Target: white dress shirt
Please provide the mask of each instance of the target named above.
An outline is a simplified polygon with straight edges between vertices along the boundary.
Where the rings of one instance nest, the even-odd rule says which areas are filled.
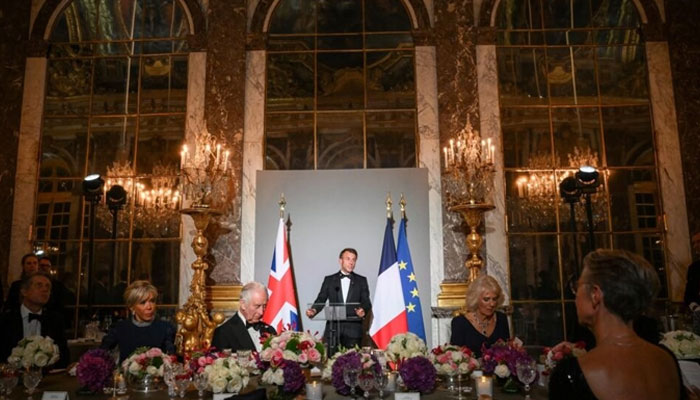
[[[41,335],[41,322],[35,319],[30,322],[29,319],[29,314],[32,313],[23,303],[20,307],[20,311],[22,319],[23,325],[23,330],[24,338],[31,336],[36,336]],[[42,310],[33,314],[42,314]]]
[[[350,276],[349,274],[346,274],[341,271],[341,280],[340,278],[341,283],[343,299],[343,302],[347,302],[347,298],[351,281]],[[342,278],[342,276],[346,276],[349,278]]]
[[[259,331],[254,329],[253,327],[249,327],[247,330],[248,333],[255,346],[257,352],[261,352],[262,348],[262,344],[260,342],[260,338],[261,336]],[[238,317],[243,321],[244,327],[247,322],[245,317],[240,312],[237,312]]]

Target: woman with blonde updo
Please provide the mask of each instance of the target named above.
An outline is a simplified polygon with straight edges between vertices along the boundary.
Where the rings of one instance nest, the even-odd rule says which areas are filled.
[[[504,303],[504,296],[501,288],[496,280],[490,276],[482,274],[469,285],[466,294],[466,312],[462,315],[453,318],[451,325],[451,336],[450,343],[454,345],[467,346],[476,356],[480,358],[482,346],[489,347],[499,339],[506,340],[510,339],[510,334],[506,315],[495,310]]]
[[[125,360],[137,347],[157,347],[166,353],[175,353],[174,341],[175,330],[172,324],[166,321],[156,319],[156,301],[158,294],[157,289],[149,281],[139,280],[131,283],[124,292],[124,299],[127,307],[130,311],[130,317],[114,325],[103,339],[101,348],[112,349],[119,345],[120,360]]]

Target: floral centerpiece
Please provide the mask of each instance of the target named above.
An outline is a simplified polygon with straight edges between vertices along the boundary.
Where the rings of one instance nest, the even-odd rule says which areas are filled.
[[[411,391],[428,392],[434,388],[437,375],[436,370],[431,361],[427,358],[423,356],[416,356],[404,360],[399,367],[399,374],[406,388]]]
[[[302,332],[287,330],[276,336],[270,336],[263,342],[263,346],[258,358],[258,366],[263,372],[261,379],[263,383],[277,386],[277,392],[276,397],[281,398],[294,397],[303,387],[312,366],[321,364],[325,356],[325,347],[321,341],[308,332]]]
[[[347,369],[359,369],[360,375],[375,374],[380,374],[382,371],[382,366],[375,355],[363,352],[359,352],[355,349],[351,349],[344,352],[337,353],[329,362],[324,370],[324,376],[328,376],[328,371],[330,368],[330,375],[331,383],[339,394],[346,396],[351,393],[351,388],[345,384],[343,373]]]
[[[663,337],[660,343],[668,348],[680,359],[695,359],[700,358],[700,336],[688,331],[678,330],[669,332],[663,334]]]
[[[517,379],[517,371],[516,367],[519,362],[533,362],[532,358],[522,346],[522,342],[518,338],[507,341],[499,340],[489,348],[482,348],[482,369],[486,375],[494,374],[503,385],[505,391],[509,391],[518,390],[514,383]]]
[[[468,347],[445,344],[432,349],[429,357],[439,375],[447,375],[468,374],[479,367],[479,361],[473,357],[473,353]]]
[[[427,348],[425,342],[419,337],[412,332],[394,335],[388,345],[386,351],[386,356],[392,364],[393,369],[398,369],[403,361],[416,356],[426,356],[427,352]]]
[[[273,363],[273,361],[278,362],[282,359],[299,363],[302,368],[309,368],[316,364],[321,364],[325,355],[325,347],[321,341],[308,332],[301,332],[286,330],[275,336],[270,336],[264,341],[260,357],[263,362]]]
[[[126,372],[127,379],[135,389],[147,391],[159,386],[164,374],[164,368],[166,364],[172,364],[172,357],[164,354],[160,348],[139,347],[126,359],[122,362],[122,366]]]
[[[206,365],[203,371],[207,376],[208,387],[215,393],[238,393],[249,384],[250,370],[244,365],[240,361],[236,355],[230,355],[228,356],[220,357],[212,360],[212,362]]]
[[[81,386],[94,393],[102,391],[104,387],[108,387],[111,383],[113,371],[116,365],[115,361],[107,350],[101,349],[91,349],[82,355],[77,366],[76,371],[78,381]]]
[[[551,348],[545,347],[543,351],[544,355],[544,361],[545,369],[543,373],[549,375],[559,362],[565,359],[573,357],[577,358],[586,353],[585,342],[579,341],[575,343],[567,342],[562,342]]]
[[[58,361],[60,356],[59,348],[50,337],[34,336],[30,336],[21,340],[12,350],[10,355],[7,360],[10,363],[27,369],[34,368],[43,368],[51,365]]]

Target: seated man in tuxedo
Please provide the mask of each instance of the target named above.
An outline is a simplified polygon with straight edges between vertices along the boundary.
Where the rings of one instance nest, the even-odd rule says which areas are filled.
[[[259,352],[262,349],[261,338],[270,334],[275,336],[276,332],[275,329],[261,321],[268,299],[267,290],[265,286],[257,282],[250,282],[243,286],[240,295],[240,306],[238,312],[215,330],[212,341],[212,346],[220,350],[229,349],[233,351],[244,350],[254,350]]]
[[[350,348],[360,345],[363,337],[363,327],[362,320],[367,314],[371,308],[367,278],[353,272],[357,258],[357,251],[352,248],[345,248],[340,252],[339,259],[340,271],[325,277],[318,295],[314,303],[316,305],[306,310],[306,315],[312,319],[317,313],[323,309],[323,305],[327,300],[331,303],[359,303],[359,307],[347,308],[346,315],[350,320],[341,322],[337,325],[331,321],[327,321],[324,335],[324,339],[327,344],[331,345],[331,334],[335,333],[338,344],[346,348]],[[339,349],[335,346],[329,349],[329,357]],[[337,333],[332,331],[337,329]]]
[[[6,360],[12,350],[23,338],[37,335],[51,337],[59,349],[61,358],[51,367],[58,368],[66,367],[70,361],[67,343],[65,336],[62,315],[45,308],[49,300],[51,292],[51,279],[49,275],[43,272],[36,272],[23,279],[20,288],[22,302],[18,308],[5,312],[0,318],[0,360]]]

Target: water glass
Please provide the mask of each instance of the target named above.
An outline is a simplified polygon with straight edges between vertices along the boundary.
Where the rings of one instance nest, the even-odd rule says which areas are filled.
[[[356,368],[346,368],[343,372],[343,376],[344,382],[351,390],[351,395],[354,399],[356,397],[356,393],[355,388],[358,384],[358,379],[360,370]]]
[[[26,393],[31,396],[40,382],[42,378],[42,373],[40,369],[30,369],[25,371],[23,377],[23,383],[26,389]]]
[[[388,378],[389,372],[384,371],[380,371],[382,372],[374,375],[375,381],[375,386],[378,391],[379,391],[379,399],[383,398],[384,394],[384,390],[385,390],[388,383]]]
[[[364,398],[369,399],[370,392],[375,385],[375,379],[374,374],[370,373],[363,373],[359,375],[358,380],[360,388],[364,391]]]
[[[176,384],[179,395],[180,398],[184,398],[186,393],[186,391],[189,387],[192,380],[188,377],[181,376],[183,377],[177,378],[176,379]]]
[[[208,377],[206,373],[202,372],[197,374],[194,377],[194,385],[198,392],[198,398],[202,399],[208,386]]]
[[[524,385],[525,394],[525,398],[528,399],[530,398],[529,392],[530,390],[530,384],[533,383],[537,376],[537,372],[536,365],[534,361],[518,361],[516,365],[516,369],[518,378]]]

